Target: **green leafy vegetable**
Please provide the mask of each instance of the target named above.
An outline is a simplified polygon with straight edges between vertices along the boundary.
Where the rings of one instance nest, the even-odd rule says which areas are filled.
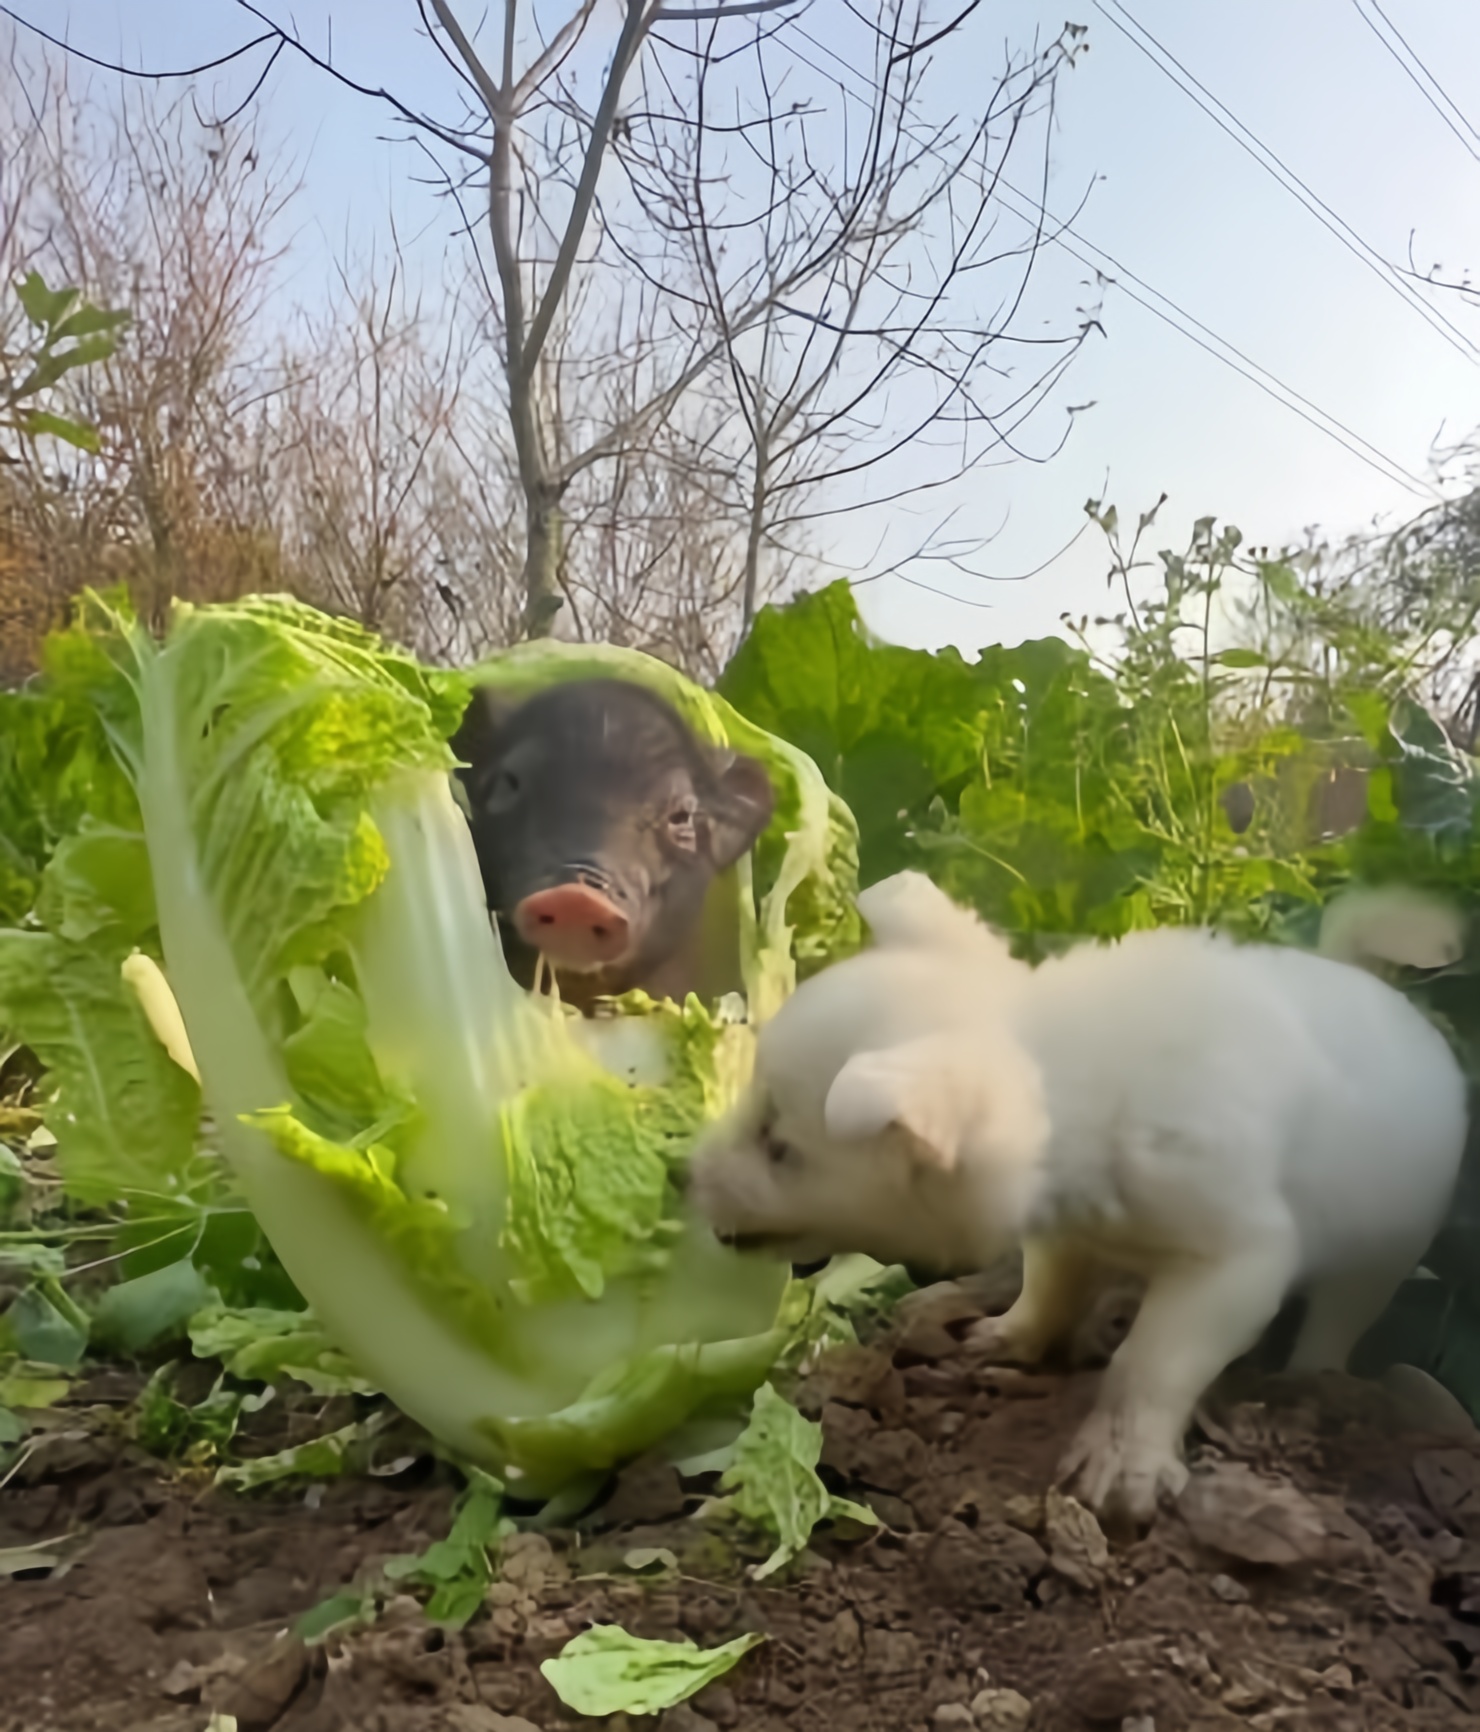
[[[323,1480],[337,1478],[363,1469],[368,1464],[370,1444],[386,1424],[386,1415],[378,1414],[282,1451],[221,1467],[214,1478],[217,1485],[243,1491],[297,1479]]]
[[[778,1540],[772,1555],[754,1572],[758,1580],[770,1576],[802,1552],[818,1522],[847,1518],[875,1527],[878,1519],[866,1507],[832,1496],[816,1472],[823,1444],[821,1426],[808,1420],[767,1383],[758,1388],[749,1425],[739,1440],[731,1463],[719,1483],[731,1495],[720,1505]]]
[[[4,1323],[20,1355],[37,1364],[73,1371],[80,1363],[88,1342],[89,1321],[82,1309],[71,1300],[57,1279],[45,1276],[23,1291],[5,1315]]]
[[[745,1656],[767,1638],[751,1633],[715,1649],[701,1650],[696,1644],[641,1640],[614,1626],[595,1626],[573,1639],[558,1656],[543,1663],[540,1670],[565,1705],[588,1718],[618,1714],[653,1715],[677,1706],[731,1670]]]
[[[213,1290],[192,1262],[187,1257],[107,1289],[93,1315],[92,1330],[94,1337],[134,1353],[185,1327],[189,1320],[216,1297]]]
[[[373,1622],[378,1610],[375,1594],[368,1589],[351,1589],[342,1590],[320,1602],[299,1618],[293,1626],[294,1633],[307,1645],[312,1646],[322,1642],[330,1635],[364,1624]]]
[[[174,1392],[174,1367],[166,1364],[153,1375],[134,1406],[133,1431],[140,1444],[151,1453],[169,1459],[180,1459],[202,1466],[218,1458],[234,1438],[242,1414],[260,1410],[272,1392],[257,1396],[228,1387],[224,1378],[218,1378],[204,1399],[192,1405],[179,1401]]]
[[[290,1376],[320,1395],[375,1393],[371,1385],[355,1375],[349,1359],[330,1343],[311,1313],[254,1307],[231,1310],[212,1306],[191,1316],[188,1333],[196,1357],[219,1359],[229,1374],[239,1379],[271,1382]]]
[[[424,1553],[390,1558],[383,1568],[386,1579],[428,1586],[433,1590],[425,1608],[428,1620],[460,1629],[480,1608],[494,1572],[487,1552],[514,1530],[514,1524],[503,1517],[503,1486],[496,1480],[475,1470],[468,1487],[455,1508],[453,1524],[446,1539],[434,1542]]]
[[[0,932],[0,1016],[49,1066],[57,1163],[72,1195],[117,1213],[127,1278],[99,1316],[104,1337],[135,1349],[193,1319],[192,1342],[243,1377],[295,1376],[324,1391],[378,1389],[460,1454],[544,1496],[650,1446],[692,1416],[746,1399],[784,1346],[783,1272],[733,1254],[687,1214],[676,1178],[697,1129],[744,1085],[757,1017],[791,990],[798,959],[814,962],[856,941],[852,824],[808,760],[645,656],[548,644],[523,647],[477,670],[477,679],[531,687],[589,672],[619,673],[663,689],[705,738],[753,751],[770,765],[781,797],[756,878],[737,868],[734,887],[748,1004],[670,1006],[630,998],[617,1018],[584,1024],[514,985],[488,920],[470,836],[450,790],[450,739],[468,700],[466,678],[425,669],[351,624],[275,598],[176,610],[161,644],[115,599],[87,597],[72,628],[52,638],[29,718],[57,814],[27,848],[37,889],[29,926]],[[232,1484],[337,1467],[340,1445],[323,1439],[293,1457],[230,1471]],[[21,1324],[49,1354],[70,1353],[55,1294],[39,1285]],[[252,1298],[265,1284],[258,1225],[309,1312]],[[94,805],[60,795],[85,763]]]

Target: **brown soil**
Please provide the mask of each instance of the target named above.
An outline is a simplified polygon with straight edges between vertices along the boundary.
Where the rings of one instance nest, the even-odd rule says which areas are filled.
[[[667,1732],[1012,1732],[1113,1726],[1138,1732],[1234,1727],[1471,1729],[1480,1710],[1480,1438],[1406,1432],[1380,1391],[1345,1379],[1267,1381],[1219,1397],[1194,1441],[1192,1486],[1144,1539],[1110,1545],[1084,1511],[1049,1492],[1054,1460],[1093,1394],[1094,1375],[1032,1376],[973,1367],[939,1328],[914,1329],[910,1350],[853,1349],[826,1362],[802,1387],[798,1400],[825,1422],[827,1472],[888,1522],[884,1532],[827,1535],[778,1585],[754,1586],[730,1535],[692,1518],[699,1496],[664,1465],[638,1466],[579,1533],[523,1534],[507,1547],[486,1611],[457,1635],[429,1627],[412,1600],[394,1601],[373,1628],[306,1650],[284,1630],[294,1617],[381,1561],[446,1533],[449,1487],[359,1480],[276,1501],[193,1490],[119,1444],[56,1439],[0,1495],[0,1548],[81,1534],[66,1568],[0,1579],[0,1732],[203,1732],[213,1710],[233,1715],[241,1732],[546,1732],[569,1721],[537,1665],[592,1621],[709,1645],[751,1629],[771,1637],[720,1685],[663,1720]],[[652,1581],[632,1577],[633,1552],[666,1549],[678,1564]]]

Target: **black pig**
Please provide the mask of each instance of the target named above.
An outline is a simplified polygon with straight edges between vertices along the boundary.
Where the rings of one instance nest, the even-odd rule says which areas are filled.
[[[498,915],[505,951],[517,979],[531,985],[539,953],[554,970],[564,1000],[587,1010],[595,998],[637,989],[681,1001],[690,990],[709,997],[739,984],[736,908],[715,907],[710,887],[752,846],[771,818],[775,796],[765,767],[749,757],[702,745],[673,708],[640,684],[595,677],[562,683],[515,701],[485,689],[476,693],[454,741],[489,908]]]

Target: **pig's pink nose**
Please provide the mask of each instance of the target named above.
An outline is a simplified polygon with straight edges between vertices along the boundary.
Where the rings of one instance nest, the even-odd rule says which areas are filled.
[[[627,945],[629,930],[628,918],[606,897],[588,885],[569,882],[531,895],[519,903],[514,910],[514,924],[522,940],[541,951],[555,966],[579,970],[592,970],[620,959]]]

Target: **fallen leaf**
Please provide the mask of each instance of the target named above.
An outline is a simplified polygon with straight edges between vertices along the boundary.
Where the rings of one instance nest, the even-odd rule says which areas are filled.
[[[653,1715],[678,1705],[729,1671],[746,1654],[766,1640],[762,1634],[749,1634],[713,1650],[702,1650],[691,1642],[666,1642],[637,1639],[617,1626],[595,1626],[573,1639],[558,1656],[543,1663],[539,1669],[564,1704],[580,1714],[598,1718],[615,1714]]]
[[[87,1536],[79,1533],[17,1547],[0,1548],[0,1578],[14,1577],[36,1571],[47,1571],[56,1579],[68,1570],[87,1543]]]
[[[637,1574],[657,1569],[672,1570],[678,1568],[675,1554],[664,1548],[636,1548],[626,1553],[623,1559],[624,1567]]]

